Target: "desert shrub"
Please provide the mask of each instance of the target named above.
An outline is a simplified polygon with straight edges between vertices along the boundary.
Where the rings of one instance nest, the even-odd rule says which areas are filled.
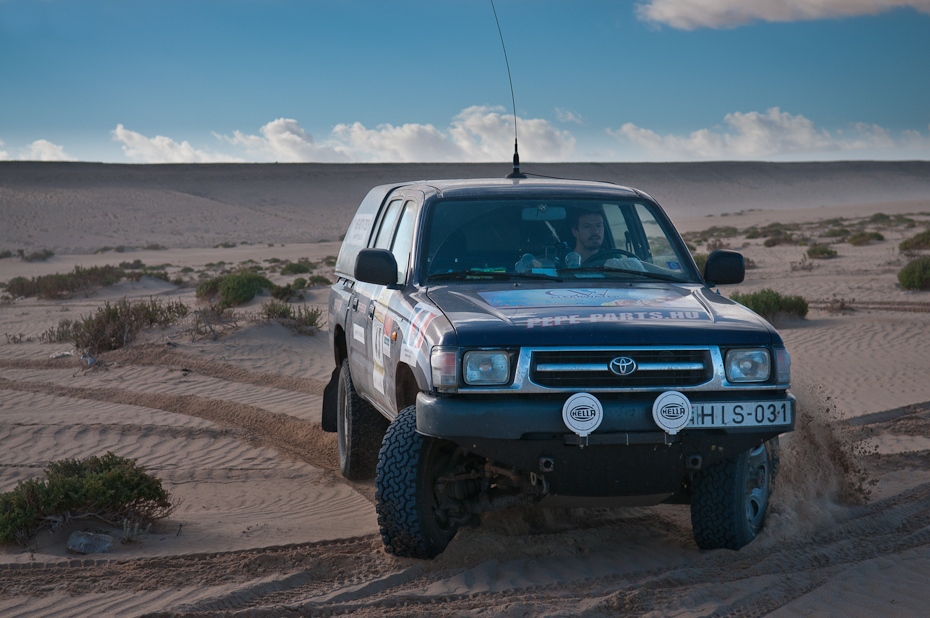
[[[766,288],[753,293],[736,293],[732,295],[731,299],[749,308],[765,318],[770,319],[774,318],[777,314],[782,313],[793,315],[803,318],[808,314],[808,303],[800,296],[784,296],[773,290]]]
[[[878,224],[882,224],[891,222],[891,217],[884,213],[875,213],[868,219],[869,223]]]
[[[75,519],[94,518],[116,526],[126,520],[140,524],[149,524],[169,516],[175,507],[168,492],[164,490],[160,480],[148,474],[134,461],[109,452],[101,457],[52,461],[45,467],[46,480],[32,479],[20,482],[15,489],[0,495],[0,542],[7,543],[17,541],[24,544],[43,528],[63,524]]]
[[[298,263],[288,263],[280,268],[280,274],[285,275],[306,274],[310,272],[310,270],[306,265]]]
[[[24,277],[16,277],[8,282],[8,291],[13,297],[22,296],[29,297],[33,296],[50,299],[65,298],[75,293],[95,288],[114,284],[125,278],[126,274],[124,270],[113,266],[96,266],[88,268],[78,266],[70,273],[45,275],[28,279]]]
[[[253,272],[244,271],[216,277],[201,283],[196,290],[196,296],[202,300],[211,301],[218,296],[217,306],[222,307],[230,307],[240,305],[249,301],[265,289],[274,289],[274,284],[265,277]]]
[[[903,288],[911,290],[930,290],[930,256],[922,256],[910,262],[904,266],[898,274],[898,279]]]
[[[320,275],[314,275],[309,278],[307,285],[308,287],[319,286],[327,286],[332,284],[332,281],[328,278],[324,276]]]
[[[145,264],[139,259],[136,259],[132,262],[125,261],[119,263],[119,268],[127,270],[136,270],[144,268]]]
[[[43,249],[32,253],[28,255],[23,255],[22,258],[25,261],[30,262],[45,261],[54,256],[54,252],[47,249]]]
[[[773,236],[765,238],[763,243],[765,247],[772,247],[783,244],[790,244],[793,240],[790,234],[788,235],[783,235]]]
[[[844,227],[834,227],[825,231],[822,235],[824,237],[836,238],[843,237],[847,237],[851,234],[850,230]]]
[[[214,245],[213,249],[214,248],[232,248],[237,246],[237,243],[232,241],[225,241]]]
[[[0,251],[0,259],[2,259],[9,258],[13,256],[13,252],[10,250],[2,250],[4,251]]]
[[[923,250],[930,249],[930,230],[926,230],[910,238],[904,240],[899,243],[899,250],[904,251]]]
[[[323,259],[323,263],[327,266],[331,267],[335,266],[337,260],[336,256],[328,255]]]
[[[184,267],[180,269],[180,273],[186,274],[194,272],[195,270],[194,268],[187,266]]]
[[[302,277],[298,277],[293,281],[291,285],[294,290],[297,291],[304,289],[307,285],[307,279]]]
[[[179,320],[187,315],[188,307],[179,301],[162,302],[156,299],[132,302],[124,298],[112,304],[108,301],[93,313],[75,320],[62,320],[56,328],[51,329],[42,335],[42,340],[52,342],[71,341],[79,351],[92,355],[120,348],[132,341],[140,331],[153,326],[166,326]]]
[[[287,301],[293,296],[295,291],[291,284],[287,284],[283,286],[278,286],[276,285],[271,288],[271,296],[275,299],[283,301]]]
[[[300,332],[311,334],[319,328],[322,315],[322,310],[318,308],[311,308],[304,305],[293,306],[285,302],[278,302],[273,300],[262,305],[261,315],[266,319],[283,321]]]
[[[167,250],[167,247],[163,245],[156,243],[149,243],[151,244],[147,244],[144,248],[146,250]]]
[[[726,242],[719,238],[714,238],[706,243],[706,249],[708,253],[718,249],[726,249],[730,247],[729,243]]]
[[[860,231],[861,232],[856,232],[850,235],[846,238],[846,242],[854,246],[861,246],[869,244],[873,241],[880,241],[884,240],[884,236],[878,232]]]
[[[813,244],[806,250],[806,256],[812,259],[827,259],[835,257],[838,253],[833,248],[825,244]]]

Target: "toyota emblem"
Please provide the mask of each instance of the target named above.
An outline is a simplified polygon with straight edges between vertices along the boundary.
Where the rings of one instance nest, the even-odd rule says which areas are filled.
[[[609,370],[618,375],[625,376],[629,375],[636,371],[637,367],[636,361],[629,357],[616,357],[609,362]]]

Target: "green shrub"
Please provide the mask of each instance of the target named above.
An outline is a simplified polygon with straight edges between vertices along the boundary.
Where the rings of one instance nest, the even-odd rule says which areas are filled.
[[[42,250],[34,252],[28,255],[23,255],[22,258],[25,261],[30,262],[45,261],[54,256],[54,252],[50,250],[46,249],[42,249]]]
[[[71,273],[46,275],[27,279],[23,277],[16,277],[8,282],[9,293],[14,297],[22,296],[29,297],[35,296],[50,299],[66,298],[75,293],[84,291],[97,287],[112,285],[122,280],[126,275],[125,270],[112,266],[96,266],[88,268],[77,266]]]
[[[910,238],[903,240],[899,245],[899,249],[902,251],[923,250],[930,249],[930,228]]]
[[[318,275],[314,275],[309,278],[307,283],[308,287],[319,286],[328,286],[332,284],[332,281],[328,278],[324,276]]]
[[[813,244],[807,249],[806,256],[812,259],[827,259],[836,257],[837,251],[828,245],[824,244]]]
[[[274,300],[262,305],[262,314],[265,319],[272,319],[285,321],[299,331],[310,334],[319,328],[322,315],[322,310],[318,308],[310,308],[305,305],[293,306],[285,302],[278,302]]]
[[[870,223],[877,224],[887,223],[891,221],[891,217],[884,213],[875,213],[868,220]]]
[[[910,290],[930,290],[930,256],[923,256],[910,262],[901,269],[898,274],[898,279],[903,288]]]
[[[298,291],[304,289],[307,285],[307,279],[302,277],[298,277],[291,283],[293,290]]]
[[[283,266],[280,271],[280,275],[286,275],[307,274],[311,272],[314,266],[312,263],[304,261],[293,263],[289,263]]]
[[[119,268],[127,270],[136,270],[140,269],[145,268],[145,264],[139,259],[136,259],[132,262],[125,261],[119,263]]]
[[[767,319],[771,319],[780,313],[790,314],[803,318],[808,314],[808,303],[800,296],[783,296],[773,290],[766,288],[757,292],[744,294],[736,293],[732,295],[731,299],[749,308]]]
[[[31,479],[20,482],[14,490],[0,495],[0,542],[7,543],[17,541],[24,544],[43,528],[65,523],[72,519],[93,518],[115,525],[128,521],[138,524],[150,523],[166,517],[174,510],[170,494],[164,490],[159,479],[149,475],[134,461],[109,452],[102,457],[91,457],[81,460],[73,459],[50,462],[45,469],[47,480]]]
[[[216,277],[199,284],[196,290],[197,299],[211,301],[218,296],[217,306],[224,308],[240,305],[249,301],[265,289],[275,289],[274,284],[265,277],[253,272],[244,271]]]
[[[880,241],[884,240],[884,236],[877,232],[860,231],[852,234],[846,238],[846,242],[854,246],[861,246],[870,244],[873,241]]]
[[[851,234],[850,230],[844,227],[836,227],[826,230],[821,236],[834,238],[839,237],[847,237]]]
[[[9,258],[13,256],[13,252],[10,250],[2,250],[4,251],[0,251],[0,259],[2,259]]]
[[[132,302],[124,298],[112,304],[108,301],[89,316],[81,316],[77,321],[62,320],[57,327],[45,332],[41,338],[45,341],[54,342],[71,341],[77,349],[92,356],[106,351],[118,349],[130,342],[144,329],[154,326],[166,326],[179,320],[187,315],[188,307],[179,301],[163,302],[156,299]]]

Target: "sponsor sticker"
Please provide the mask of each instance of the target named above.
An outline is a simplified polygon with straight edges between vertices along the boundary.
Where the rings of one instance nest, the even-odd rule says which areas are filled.
[[[653,418],[657,425],[669,434],[674,435],[690,422],[692,408],[690,400],[683,394],[677,391],[667,391],[659,396],[655,401],[652,408]]]
[[[568,428],[580,437],[585,437],[598,428],[603,420],[603,407],[599,400],[591,394],[585,393],[575,393],[564,403],[562,413],[563,421]]]

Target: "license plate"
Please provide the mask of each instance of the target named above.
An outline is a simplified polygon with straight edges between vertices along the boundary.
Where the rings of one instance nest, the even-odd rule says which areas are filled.
[[[723,428],[791,425],[793,418],[793,407],[790,401],[779,401],[775,402],[734,402],[712,403],[692,403],[690,421],[687,427],[694,428]]]

